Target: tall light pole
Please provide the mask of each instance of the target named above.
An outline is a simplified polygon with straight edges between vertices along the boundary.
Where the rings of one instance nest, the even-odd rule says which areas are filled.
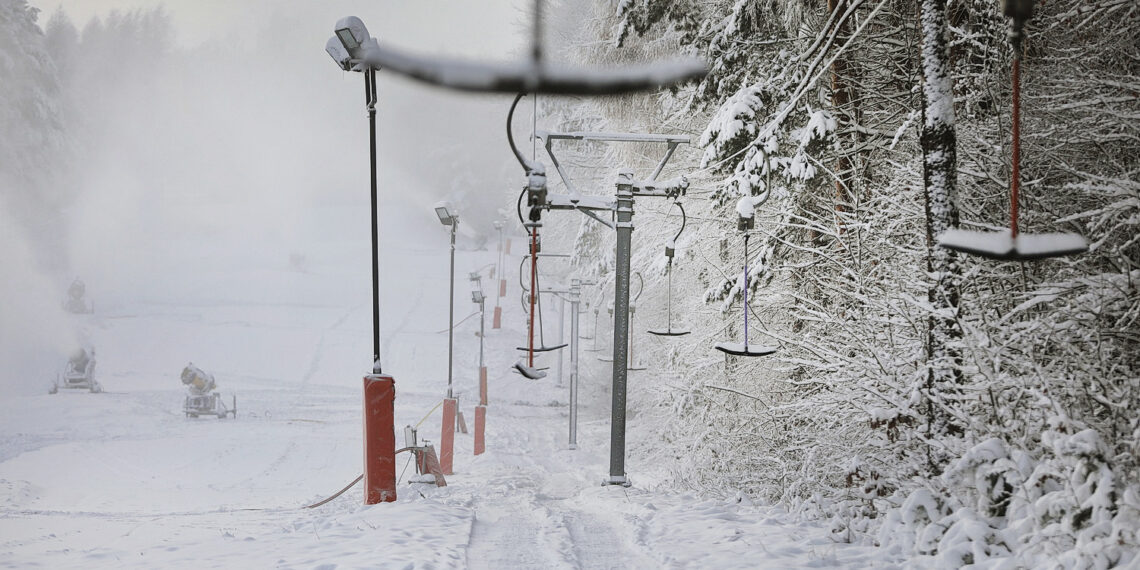
[[[475,430],[474,455],[482,454],[485,450],[485,440],[484,436],[485,430],[487,398],[487,371],[484,361],[485,311],[485,297],[482,289],[481,277],[477,271],[470,274],[470,280],[474,283],[474,288],[471,293],[473,302],[479,305],[480,319],[480,325],[479,340],[480,344],[479,355],[479,403],[476,407],[475,414]]]
[[[448,367],[447,398],[453,398],[452,386],[453,382],[453,337],[454,315],[454,282],[455,248],[456,231],[459,223],[459,217],[451,212],[447,203],[440,203],[435,206],[435,211],[442,224],[450,227],[450,259],[449,282],[449,316],[448,339]]]
[[[450,205],[444,201],[434,207],[436,214],[443,225],[450,227],[450,260],[449,285],[448,361],[447,396],[444,401],[443,412],[443,423],[440,441],[441,445],[440,460],[441,469],[445,475],[452,475],[454,436],[456,423],[457,401],[453,396],[453,339],[454,317],[454,286],[455,244],[456,232],[459,222],[459,217],[450,211]]]
[[[376,69],[370,65],[358,62],[366,52],[378,43],[370,36],[362,21],[355,17],[346,17],[337,22],[334,37],[330,38],[326,44],[326,51],[343,70],[363,72],[365,82],[366,108],[368,113],[370,138],[370,168],[372,271],[373,339],[372,374],[381,374],[379,320],[379,295],[377,187],[376,102]]]
[[[480,341],[479,360],[480,379],[481,383],[480,388],[480,404],[485,405],[486,401],[485,387],[481,384],[485,381],[484,348],[485,317],[484,319],[485,296],[483,292],[481,282],[482,276],[477,272],[473,272],[469,274],[469,280],[472,281],[474,287],[471,293],[473,302],[479,306],[480,318],[480,328],[479,337]]]
[[[382,373],[380,358],[378,238],[376,112],[376,67],[361,61],[367,51],[377,46],[376,40],[370,36],[362,21],[355,17],[347,17],[338,21],[334,28],[336,34],[326,42],[325,50],[342,70],[362,72],[365,80],[366,107],[369,121],[372,269],[372,306],[373,320],[372,373],[363,378],[364,422],[364,462],[365,504],[396,501],[395,469],[394,400],[395,394],[394,377]]]

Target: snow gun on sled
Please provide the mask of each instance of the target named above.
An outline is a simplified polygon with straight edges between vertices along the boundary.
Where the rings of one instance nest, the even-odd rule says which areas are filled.
[[[49,390],[49,394],[55,394],[61,389],[84,389],[94,393],[102,392],[102,387],[95,379],[94,371],[96,362],[94,348],[85,347],[77,350],[69,359],[63,372],[57,376],[57,380]]]
[[[212,375],[189,363],[181,373],[181,382],[187,386],[189,392],[185,398],[184,411],[187,417],[195,418],[201,415],[215,415],[220,419],[224,419],[228,414],[236,419],[236,395],[232,396],[232,402],[230,407],[226,406],[221,396],[216,390],[216,382]]]

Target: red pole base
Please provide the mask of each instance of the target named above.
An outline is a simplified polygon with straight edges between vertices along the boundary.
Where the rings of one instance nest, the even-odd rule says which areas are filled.
[[[442,427],[440,441],[441,446],[439,457],[439,462],[443,475],[453,475],[454,438],[456,423],[457,399],[451,398],[445,398],[443,401],[443,414]]]
[[[486,405],[480,405],[475,407],[475,423],[474,446],[474,455],[479,455],[485,452],[485,437],[486,409]]]
[[[510,250],[511,242],[509,238],[505,240],[505,245],[504,254],[508,255],[510,254]]]
[[[381,502],[391,502],[397,500],[396,487],[396,475],[394,417],[394,378],[387,375],[368,375],[363,378],[364,412],[364,476],[365,504],[371,505]]]
[[[501,329],[501,321],[502,311],[501,307],[495,307],[493,317],[493,329]]]
[[[499,297],[505,297],[506,295],[507,284],[505,279],[501,279],[499,287]]]

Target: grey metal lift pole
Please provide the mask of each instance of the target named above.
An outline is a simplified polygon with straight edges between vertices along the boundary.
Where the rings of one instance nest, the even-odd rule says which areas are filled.
[[[564,338],[565,314],[565,301],[560,296],[559,299],[558,339],[555,343],[559,345],[563,344]],[[558,351],[557,358],[557,368],[556,387],[562,387],[563,383],[563,355],[562,351]]]
[[[480,376],[485,365],[484,360],[485,319],[485,296],[482,295],[482,290],[481,281],[479,281],[479,287],[480,327],[480,331],[479,336],[480,340],[479,363],[479,374]],[[485,405],[485,401],[480,403]]]
[[[633,207],[633,173],[629,170],[623,170],[618,174],[616,211],[617,219],[614,340],[613,355],[613,381],[611,415],[611,450],[609,476],[605,483],[629,486],[625,471],[625,445],[628,362],[630,267]]]
[[[570,294],[571,314],[570,369],[569,404],[569,437],[568,448],[572,450],[577,449],[576,435],[577,427],[578,385],[579,381],[578,360],[579,338],[578,340],[579,324],[578,311],[580,300],[580,295],[582,280],[575,278],[571,280]]]

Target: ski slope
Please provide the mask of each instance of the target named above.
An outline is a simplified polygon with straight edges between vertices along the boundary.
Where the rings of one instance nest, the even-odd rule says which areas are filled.
[[[583,351],[578,450],[567,450],[567,388],[554,375],[534,383],[508,371],[525,333],[516,280],[520,239],[507,263],[509,294],[503,299],[504,329],[490,328],[497,282],[486,278],[489,383],[487,454],[472,456],[472,435],[457,434],[454,472],[445,488],[407,483],[414,470],[402,472],[397,502],[364,507],[359,486],[318,509],[300,508],[332,494],[361,473],[361,375],[369,369],[371,315],[367,235],[347,235],[315,237],[304,272],[288,265],[286,255],[239,259],[194,272],[177,287],[100,301],[95,315],[71,316],[96,347],[104,393],[46,393],[54,370],[44,370],[42,394],[0,399],[0,568],[859,568],[892,566],[876,548],[836,543],[823,526],[795,522],[779,509],[742,500],[704,498],[663,484],[665,465],[640,455],[626,460],[633,487],[600,486],[609,462],[609,367]],[[438,442],[441,413],[431,411],[447,391],[447,236],[427,209],[421,215],[392,216],[382,221],[382,251],[382,363],[396,379],[396,428],[421,422],[421,436]],[[184,418],[179,371],[190,361],[214,374],[226,399],[237,395],[237,419]],[[470,426],[477,401],[478,318],[457,326],[454,389]],[[456,260],[456,321],[471,313],[466,274],[495,261],[496,252],[459,250]],[[631,374],[631,382],[656,382],[653,369]]]

